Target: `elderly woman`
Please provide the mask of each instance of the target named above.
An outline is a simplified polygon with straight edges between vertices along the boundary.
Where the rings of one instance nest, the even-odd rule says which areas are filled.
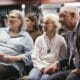
[[[67,48],[66,44],[65,39],[61,36],[56,33],[57,23],[56,17],[52,15],[47,15],[49,16],[44,17],[43,24],[44,24],[44,28],[43,32],[44,31],[43,35],[40,36],[36,39],[34,49],[32,55],[32,59],[34,67],[31,71],[29,75],[29,80],[50,80],[48,79],[50,75],[51,74],[57,72],[59,70],[58,65],[58,61],[65,58],[66,56],[66,49],[67,51],[66,46]]]
[[[30,65],[31,63],[31,61],[30,54],[33,48],[33,41],[31,37],[30,37],[28,33],[22,30],[21,30],[24,23],[23,15],[22,15],[21,11],[16,10],[12,10],[9,14],[8,19],[8,23],[9,27],[8,28],[0,29],[0,80],[4,80],[10,78],[10,77],[14,77],[18,76],[18,77],[22,75],[22,74],[25,70],[25,66]],[[12,80],[11,78],[10,80]]]

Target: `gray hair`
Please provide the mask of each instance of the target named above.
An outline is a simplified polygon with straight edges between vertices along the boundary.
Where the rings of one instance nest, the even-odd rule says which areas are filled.
[[[9,13],[9,14],[14,13],[18,16],[22,23],[21,25],[20,26],[22,30],[25,25],[24,22],[24,16],[20,10],[11,10]]]
[[[72,6],[64,6],[60,8],[60,13],[64,12],[65,10],[65,12],[74,13],[76,14],[77,18],[79,18],[79,12],[77,8]]]

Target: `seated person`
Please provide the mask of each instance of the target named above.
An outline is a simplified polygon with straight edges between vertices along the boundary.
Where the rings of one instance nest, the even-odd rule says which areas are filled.
[[[31,63],[31,59],[30,54],[33,48],[33,41],[32,39],[27,32],[22,31],[22,29],[24,22],[23,23],[24,19],[23,16],[21,12],[22,11],[15,10],[11,10],[13,11],[10,11],[8,18],[8,23],[9,27],[5,28],[0,28],[0,80],[4,80],[12,77],[18,77],[22,76],[24,71],[25,71],[25,66],[30,65]],[[13,79],[8,79],[11,80]]]
[[[40,35],[41,35],[41,32],[39,28],[38,24],[37,20],[38,21],[34,15],[30,13],[25,16],[26,26],[26,31],[29,32],[29,33],[34,41],[35,41],[36,38]]]
[[[49,80],[80,80],[80,23],[79,16],[79,12],[77,8],[72,6],[62,6],[60,9],[59,16],[59,20],[62,26],[64,26],[64,28],[68,29],[70,31],[67,35],[67,39],[66,37],[67,41],[68,47],[68,58],[64,59],[60,61],[59,62],[60,66],[58,67],[62,67],[66,65],[66,63],[67,63],[69,67],[68,66],[68,70],[59,72],[54,75],[54,72],[53,75],[52,74]]]
[[[50,75],[51,74],[57,72],[59,70],[58,65],[58,61],[65,58],[66,57],[66,53],[67,47],[65,39],[60,35],[56,33],[57,23],[59,21],[57,21],[55,16],[53,15],[47,15],[47,16],[42,19],[44,19],[43,22],[44,27],[43,30],[44,28],[43,32],[44,31],[43,35],[40,36],[36,39],[34,48],[32,54],[32,59],[34,68],[32,69],[29,75],[29,80],[50,80],[48,79]]]

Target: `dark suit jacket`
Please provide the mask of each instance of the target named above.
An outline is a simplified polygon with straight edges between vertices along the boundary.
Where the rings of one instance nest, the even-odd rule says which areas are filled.
[[[79,22],[77,30],[77,38],[76,43],[79,55],[80,53],[80,22]]]
[[[66,39],[68,47],[67,46],[68,50],[67,54],[66,59],[60,61],[60,66],[62,67],[67,66],[69,69],[74,68],[73,61],[73,57],[71,60],[70,65],[68,65],[69,59],[70,55],[71,57],[70,50],[71,46],[70,45],[72,36],[72,32],[70,32],[66,34]],[[78,52],[78,56],[79,56],[77,64],[77,66],[75,67],[80,68],[80,21],[77,27],[76,34],[76,45]]]
[[[68,64],[69,62],[69,57],[71,56],[70,51],[71,45],[70,44],[72,40],[72,33],[74,32],[71,31],[67,33],[65,38],[67,43],[67,54],[65,59],[64,60],[60,60],[60,66],[61,68],[65,66],[68,68],[66,69],[73,69],[74,67],[73,63],[73,59],[71,58],[70,64]]]
[[[79,22],[76,33],[77,38],[76,39],[76,45],[78,52],[79,59],[78,60],[77,68],[80,68],[80,22]]]

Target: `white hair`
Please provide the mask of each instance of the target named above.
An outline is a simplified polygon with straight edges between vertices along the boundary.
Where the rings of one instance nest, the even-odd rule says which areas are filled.
[[[60,8],[60,13],[65,12],[63,11],[67,12],[74,13],[78,16],[76,17],[79,17],[79,12],[77,8],[72,6],[64,6]]]
[[[54,22],[57,28],[59,25],[58,26],[59,22],[59,18],[58,15],[52,14],[48,14],[42,18],[45,20],[46,19],[50,20]]]

